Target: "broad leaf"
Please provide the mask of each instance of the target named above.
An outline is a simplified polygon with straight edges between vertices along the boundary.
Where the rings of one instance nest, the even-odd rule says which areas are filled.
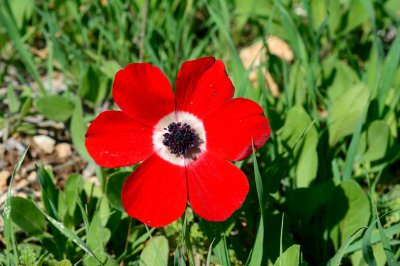
[[[106,194],[109,202],[112,206],[118,210],[123,211],[124,211],[124,209],[121,200],[121,190],[124,183],[124,182],[131,172],[129,171],[120,171],[110,175],[108,178],[106,189]]]
[[[342,94],[333,100],[331,107],[328,114],[329,145],[333,146],[344,137],[352,134],[356,126],[357,122],[363,111],[365,107],[368,102],[369,92],[368,88],[362,83],[360,83],[349,88]]]
[[[295,266],[299,265],[300,259],[300,245],[293,245],[290,247],[282,254],[281,255],[274,264],[274,266]]]
[[[62,96],[58,95],[52,95],[50,96],[44,96],[38,99],[36,103],[36,106],[39,112],[49,119],[57,121],[65,121],[71,116],[74,109],[74,104],[68,99]]]
[[[44,217],[41,213],[32,202],[26,199],[19,197],[11,197],[11,209],[10,216],[13,222],[29,234],[32,235],[44,233],[46,230],[46,221]]]
[[[166,237],[162,236],[158,236],[151,238],[147,243],[140,256],[139,266],[163,266],[167,265],[168,261],[168,256],[169,250],[168,241]]]

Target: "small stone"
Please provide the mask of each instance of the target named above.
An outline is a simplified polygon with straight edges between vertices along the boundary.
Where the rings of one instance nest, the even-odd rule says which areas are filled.
[[[86,180],[90,183],[94,184],[96,186],[100,186],[99,178],[96,176],[92,176],[90,177]]]
[[[27,193],[23,192],[14,192],[14,195],[18,197],[20,197],[25,199],[29,198],[28,197]]]
[[[82,174],[85,180],[86,180],[91,177],[95,175],[95,167],[91,164],[90,164],[83,170]]]
[[[55,141],[55,140],[47,136],[43,135],[37,135],[39,136],[34,136],[33,139],[34,143],[38,146],[38,148],[48,154],[50,154],[54,151]]]
[[[5,202],[7,197],[7,193],[3,193],[0,197],[0,206],[3,206]],[[1,218],[0,220],[2,220]]]
[[[28,187],[29,184],[27,179],[21,179],[20,181],[15,184],[14,188],[18,190],[20,190]]]
[[[2,191],[7,185],[7,179],[9,178],[11,174],[10,172],[6,170],[2,170],[1,172],[0,170],[0,191]]]
[[[27,179],[29,183],[32,183],[36,181],[37,179],[37,175],[36,171],[32,171],[28,176]]]
[[[62,159],[69,157],[72,153],[71,145],[67,143],[60,143],[55,146],[55,150],[58,157]]]

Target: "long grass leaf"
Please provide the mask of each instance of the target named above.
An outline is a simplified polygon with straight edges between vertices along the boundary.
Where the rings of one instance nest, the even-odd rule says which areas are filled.
[[[82,239],[77,236],[74,232],[67,228],[61,223],[54,219],[50,216],[44,211],[34,202],[33,202],[36,206],[51,224],[54,226],[64,235],[70,240],[72,241],[85,251],[88,255],[94,258],[101,266],[102,263],[91,250],[83,241]]]
[[[208,251],[206,262],[206,266],[210,266],[211,263],[212,249],[215,238],[210,244]]]
[[[372,248],[372,233],[375,228],[376,222],[377,224],[377,219],[374,219],[369,226],[363,237],[362,242],[362,254],[364,259],[367,264],[368,265],[373,266],[377,266],[374,256]],[[400,212],[400,209],[395,209],[380,216],[378,219],[381,218],[385,217],[387,215],[395,213]]]
[[[0,22],[4,27],[9,36],[18,52],[29,73],[39,86],[41,93],[44,94],[45,90],[40,78],[39,74],[34,63],[30,53],[25,46],[14,19],[13,20],[13,15],[9,6],[8,1],[4,1],[6,13],[0,7]]]
[[[11,209],[11,192],[14,179],[15,176],[19,170],[26,155],[28,151],[29,147],[24,150],[13,170],[7,192],[7,196],[5,202],[5,206],[3,212],[4,228],[4,232],[6,244],[6,249],[7,265],[12,265],[11,261],[14,256],[14,264],[19,265],[18,259],[15,240],[13,237],[13,233],[11,223],[10,213]],[[12,257],[10,249],[12,245],[13,249],[15,255]]]
[[[359,235],[358,233],[362,230],[367,228],[365,227],[363,227],[356,230],[356,231],[349,236],[337,252],[335,256],[330,259],[327,265],[330,266],[339,266],[343,257],[346,252],[346,250],[349,246]]]
[[[396,259],[394,254],[390,246],[389,240],[388,240],[387,236],[386,236],[380,221],[379,217],[377,217],[378,231],[379,229],[380,238],[387,260],[388,266],[398,266],[397,262],[396,264]]]
[[[249,261],[249,265],[252,266],[261,265],[263,256],[264,236],[264,216],[263,189],[263,185],[255,153],[254,146],[253,144],[253,156],[252,154],[254,170],[257,193],[260,211],[260,218],[259,225],[255,242]]]
[[[383,230],[386,236],[386,237],[390,238],[394,236],[395,235],[400,233],[400,224],[396,224],[390,227],[386,228],[383,229]],[[351,253],[361,249],[362,247],[362,243],[363,239],[359,239],[361,240],[358,240],[349,246],[349,247],[346,251],[346,253]],[[380,240],[380,236],[378,231],[373,231],[371,237],[371,243],[372,245],[378,243]]]
[[[400,61],[400,34],[398,34],[391,47],[385,59],[379,83],[378,97],[380,114],[382,114],[391,86],[397,77],[396,73],[398,69]],[[398,28],[396,32],[400,32],[400,28]]]

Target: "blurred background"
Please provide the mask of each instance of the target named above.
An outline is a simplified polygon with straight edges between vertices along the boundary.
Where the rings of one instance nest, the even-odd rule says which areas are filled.
[[[0,0],[0,210],[0,265],[274,265],[398,265],[400,254],[400,145],[399,141],[400,105],[400,0],[186,0]],[[117,109],[110,95],[115,72],[132,62],[149,62],[161,68],[173,85],[182,62],[204,56],[212,56],[223,60],[236,89],[235,96],[253,99],[263,107],[272,127],[272,137],[255,156],[237,164],[249,177],[251,188],[243,207],[224,223],[209,223],[194,215],[189,208],[180,220],[164,228],[151,229],[128,217],[123,211],[119,197],[122,182],[135,166],[118,169],[103,169],[95,165],[84,147],[84,135],[88,125],[102,110]],[[13,171],[20,157],[25,157],[18,173],[14,176]]]

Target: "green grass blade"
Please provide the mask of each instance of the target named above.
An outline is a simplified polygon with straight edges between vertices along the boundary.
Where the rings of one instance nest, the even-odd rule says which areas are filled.
[[[279,253],[281,257],[283,253],[283,234],[284,218],[284,214],[282,214],[281,228],[280,235],[280,242]],[[279,264],[282,264],[282,260],[281,263]]]
[[[0,22],[4,27],[9,36],[16,48],[19,54],[29,73],[35,81],[39,86],[41,93],[44,94],[45,90],[40,78],[39,74],[31,56],[31,54],[24,45],[24,43],[13,18],[13,15],[9,7],[8,1],[6,0],[4,2],[4,6],[7,13],[0,7]]]
[[[397,262],[396,264],[396,259],[394,254],[390,246],[389,240],[388,239],[384,231],[380,221],[379,217],[377,217],[377,223],[382,245],[385,253],[388,265],[389,266],[398,266]]]
[[[150,234],[144,234],[137,239],[135,241],[131,246],[132,251],[133,250],[135,249],[140,245],[146,241],[149,237],[154,232],[155,228],[152,228],[149,230]]]
[[[354,131],[346,157],[343,172],[342,181],[344,182],[350,179],[351,179],[352,175],[353,166],[357,152],[362,131],[367,115],[368,110],[371,98],[371,94],[370,93],[368,102],[365,107],[363,112],[359,118],[357,122],[356,127]]]
[[[330,259],[327,265],[330,266],[339,266],[343,257],[346,252],[346,250],[353,241],[359,236],[359,232],[364,229],[366,229],[366,227],[363,227],[358,229],[352,234],[346,240],[337,252],[335,256]]]
[[[185,211],[182,227],[182,253],[183,254],[184,254],[184,250],[186,250],[187,256],[189,261],[189,265],[194,265],[194,259],[192,250],[192,246],[190,240],[190,236],[187,232],[188,227],[187,222],[187,215]],[[183,248],[184,247],[186,247],[186,249]]]
[[[302,60],[304,62],[308,62],[308,58],[305,47],[304,43],[296,26],[292,18],[285,8],[282,4],[280,0],[275,0],[273,1],[276,7],[277,7],[281,17],[282,26],[283,26],[287,34],[288,40],[292,47],[296,56]]]
[[[4,233],[6,244],[6,249],[7,265],[12,265],[11,261],[14,259],[14,264],[18,265],[19,263],[17,253],[15,240],[13,236],[11,221],[10,215],[11,207],[11,190],[13,182],[15,176],[19,170],[26,155],[28,151],[29,147],[28,146],[22,154],[17,163],[12,173],[9,185],[7,192],[7,196],[5,202],[5,206],[3,212],[4,229]],[[14,255],[12,257],[10,249],[13,246]]]
[[[382,69],[378,93],[378,97],[380,114],[382,114],[391,86],[395,80],[397,76],[396,75],[398,68],[400,60],[400,34],[398,34],[391,47],[387,55]],[[400,32],[400,28],[398,28],[396,32]]]
[[[308,99],[310,104],[313,118],[316,118],[317,116],[315,112],[316,104],[316,95],[315,80],[313,72],[313,68],[310,62],[304,42],[299,31],[292,18],[292,17],[282,4],[281,0],[273,0],[274,3],[278,10],[280,14],[282,26],[287,34],[288,41],[292,48],[297,58],[299,58],[306,72],[306,76],[308,87]],[[296,104],[302,104],[301,102]]]
[[[224,230],[222,230],[220,224],[218,223],[210,222],[203,220],[202,221],[202,226],[209,240],[213,242],[214,240],[216,243],[214,247],[213,246],[213,251],[215,255],[219,260],[220,264],[224,266],[230,265],[229,254],[226,242]]]
[[[155,243],[154,244],[154,240],[151,234],[149,227],[146,225],[145,225],[148,236],[150,240],[151,246],[152,244],[152,247],[157,255],[158,260],[160,264],[158,265],[167,265],[167,264],[163,259],[159,249]]]
[[[174,264],[172,265],[176,266],[180,266],[180,256],[179,249],[178,246],[175,250],[174,255]]]
[[[386,236],[390,238],[394,236],[395,235],[400,233],[400,224],[396,224],[392,226],[384,229],[383,229]],[[347,248],[346,253],[351,253],[361,249],[362,247],[362,243],[363,239],[359,239],[361,240],[358,240],[354,243],[350,245],[348,249]],[[379,232],[374,231],[371,236],[371,243],[372,245],[377,243],[380,241],[380,237]]]
[[[54,219],[50,216],[44,211],[34,202],[33,202],[36,206],[51,224],[54,226],[63,234],[70,240],[72,241],[85,251],[88,255],[92,257],[101,264],[103,264],[102,263],[84,242],[82,239],[77,236],[74,232],[67,228],[61,223]]]
[[[362,241],[362,254],[364,259],[367,264],[368,265],[372,266],[376,266],[376,261],[375,261],[373,252],[372,247],[372,236],[373,228],[374,230],[378,219],[381,218],[385,217],[387,215],[395,213],[400,212],[400,209],[396,209],[391,211],[384,214],[373,221],[372,221],[364,235]],[[382,235],[381,237],[381,242],[382,240]]]
[[[211,243],[208,250],[207,258],[206,262],[206,266],[210,266],[211,263],[212,249],[215,238]]]
[[[362,251],[363,257],[366,263],[371,266],[376,266],[376,262],[375,261],[373,252],[372,248],[371,239],[372,232],[375,227],[375,222],[374,222],[370,224],[364,235],[362,243]]]
[[[255,242],[254,246],[252,250],[250,259],[249,260],[249,265],[252,266],[261,265],[262,263],[263,254],[264,236],[264,218],[263,187],[261,176],[258,165],[255,153],[254,146],[253,144],[253,156],[252,154],[254,170],[257,193],[260,211],[260,218],[259,225]]]

